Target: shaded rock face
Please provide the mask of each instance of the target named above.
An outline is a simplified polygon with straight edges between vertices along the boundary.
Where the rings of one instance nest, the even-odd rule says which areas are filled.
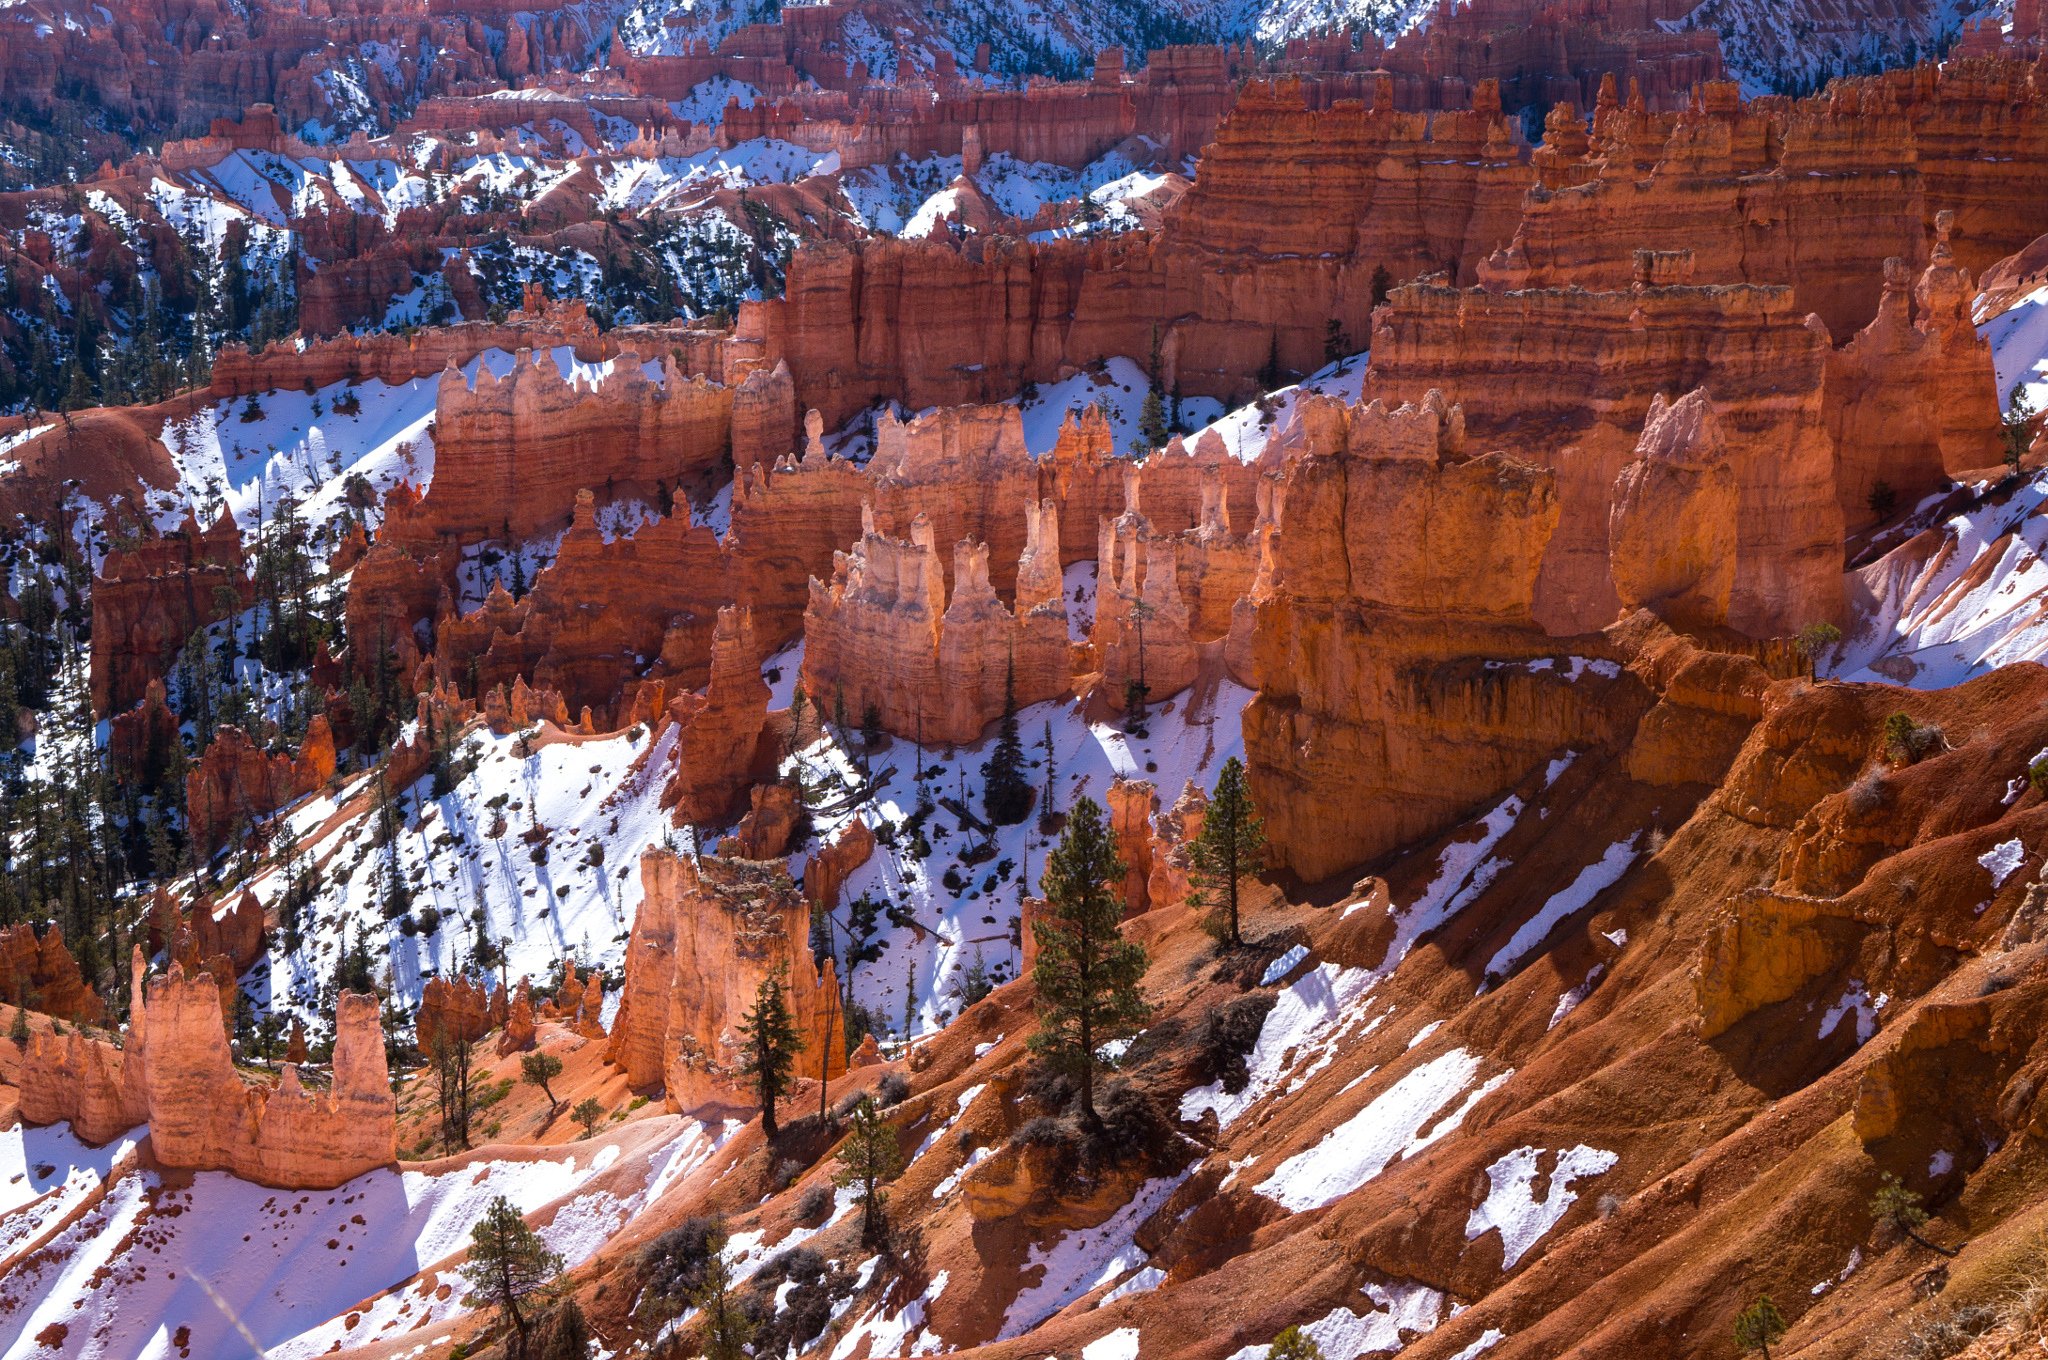
[[[472,1043],[481,1038],[495,1026],[506,1022],[504,1016],[494,1016],[490,994],[483,985],[470,978],[437,978],[429,979],[424,988],[415,1024],[418,1046],[423,1053],[431,1053],[438,1042],[452,1045]]]
[[[701,857],[692,860],[664,850],[649,850],[640,863],[645,897],[629,943],[621,1002],[606,1053],[636,1088],[665,1087],[672,1110],[742,1104],[740,1024],[764,978],[782,977],[788,1005],[805,1045],[795,1064],[799,1076],[837,1075],[846,1069],[840,1002],[831,959],[818,968],[807,944],[809,907],[780,863]]]
[[[731,448],[733,393],[701,376],[685,377],[673,358],[664,359],[659,383],[646,376],[639,354],[621,352],[611,372],[591,386],[566,380],[551,356],[523,350],[504,380],[481,367],[472,387],[453,366],[443,372],[437,396],[434,432],[435,464],[431,487],[402,532],[425,542],[447,535],[468,543],[493,538],[516,543],[559,525],[571,513],[579,490],[604,486],[608,499],[630,495],[652,500],[662,486],[676,492],[725,460]]]
[[[186,778],[186,804],[190,836],[208,854],[224,846],[235,832],[325,785],[335,772],[335,750],[330,728],[324,715],[315,717],[296,756],[263,751],[239,728],[222,726]]]
[[[1611,623],[1620,606],[1608,570],[1610,501],[1617,478],[1634,453],[1656,394],[1706,389],[1738,492],[1738,533],[1728,616],[1730,626],[1762,636],[1787,634],[1840,613],[1842,520],[1825,417],[1824,379],[1829,339],[1783,288],[1667,286],[1644,282],[1624,291],[1532,290],[1505,294],[1416,286],[1398,289],[1376,318],[1367,394],[1390,401],[1419,401],[1434,388],[1462,406],[1472,440],[1501,443],[1554,472],[1559,515],[1533,600],[1536,620],[1556,633],[1584,631]]]
[[[720,609],[712,649],[712,671],[704,695],[686,692],[669,702],[667,714],[677,725],[674,769],[662,799],[679,824],[721,821],[733,811],[749,787],[768,713],[769,687],[763,679],[751,612],[741,605]]]
[[[1926,261],[1937,216],[1952,211],[1961,267],[1981,271],[2048,228],[2039,197],[2046,125],[2041,92],[2021,61],[1977,61],[1902,70],[1842,82],[1824,95],[1795,101],[1741,102],[1733,85],[1708,85],[1693,109],[1658,114],[1605,96],[1595,110],[1590,144],[1545,179],[1557,190],[1532,196],[1507,248],[1493,264],[1496,277],[1515,286],[1613,288],[1628,283],[1633,249],[1692,251],[1700,283],[1776,283],[1793,287],[1800,310],[1817,312],[1837,337],[1867,325],[1877,310],[1884,261],[1896,255],[1915,270]]]
[[[61,927],[52,922],[39,937],[29,923],[0,928],[0,1003],[37,1010],[77,1024],[104,1024],[106,1016],[105,1004],[83,977],[77,963],[65,943]]]
[[[190,518],[177,532],[109,551],[91,588],[93,620],[90,680],[95,714],[106,716],[127,711],[145,698],[150,682],[161,677],[195,630],[247,607],[254,596],[245,568],[239,530],[227,514],[204,531]]]
[[[331,1088],[315,1092],[302,1085],[296,1065],[287,1064],[276,1086],[251,1086],[234,1068],[224,1029],[220,987],[205,973],[190,975],[176,962],[162,978],[146,979],[139,949],[133,960],[135,1001],[122,1047],[74,1030],[57,1039],[41,1032],[33,1036],[22,1069],[22,1116],[34,1124],[69,1120],[82,1138],[98,1143],[147,1121],[154,1155],[165,1167],[221,1171],[282,1188],[329,1188],[396,1159],[396,1103],[389,1084],[377,999],[347,992],[338,999]]]

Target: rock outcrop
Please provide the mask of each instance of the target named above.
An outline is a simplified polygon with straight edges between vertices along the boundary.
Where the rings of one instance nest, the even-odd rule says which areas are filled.
[[[262,750],[241,728],[222,726],[187,775],[185,793],[189,835],[208,854],[221,848],[237,832],[325,785],[335,771],[334,743],[327,720],[324,715],[314,717],[296,755]]]
[[[29,923],[0,928],[0,1002],[43,1012],[76,1024],[104,1025],[107,1012],[103,999],[92,989],[65,943],[61,927],[53,922],[39,934]]]
[[[1561,509],[1556,474],[1502,453],[1468,456],[1461,413],[1433,393],[1419,407],[1304,400],[1293,435],[1298,442],[1283,476],[1284,503],[1249,647],[1259,693],[1244,712],[1246,759],[1254,796],[1266,820],[1274,862],[1319,880],[1465,817],[1562,747],[1626,732],[1640,709],[1600,638],[1552,639],[1534,621],[1538,579]]]
[[[205,973],[190,975],[176,962],[163,977],[147,979],[139,949],[133,958],[134,998],[125,1041],[119,1046],[74,1030],[59,1038],[38,1031],[32,1038],[22,1069],[22,1117],[37,1124],[68,1120],[81,1137],[97,1143],[146,1121],[155,1158],[169,1168],[222,1171],[281,1188],[329,1188],[396,1159],[396,1107],[389,1081],[376,997],[343,992],[338,1002],[330,1088],[316,1091],[303,1086],[296,1065],[287,1064],[275,1086],[252,1085],[236,1071],[223,1027],[219,986]]]
[[[1716,416],[1704,391],[1696,389],[1673,403],[1654,397],[1633,461],[1622,468],[1613,488],[1608,527],[1610,574],[1624,612],[1647,606],[1680,628],[1716,627],[1726,622],[1737,557],[1739,493]]]
[[[762,676],[751,611],[742,605],[720,609],[712,649],[711,674],[703,696],[685,691],[669,703],[668,713],[677,726],[674,771],[663,793],[663,805],[671,808],[678,824],[716,822],[730,816],[750,784],[766,723],[770,691]]]
[[[149,683],[161,677],[196,630],[248,607],[254,591],[245,569],[240,532],[232,517],[225,512],[204,531],[190,516],[177,531],[109,550],[90,591],[93,615],[90,681],[94,712],[102,717],[125,712],[145,697]]]
[[[1019,708],[1065,693],[1072,684],[1067,617],[1062,591],[1012,609],[999,599],[989,577],[989,547],[962,539],[953,554],[954,595],[948,604],[945,574],[932,521],[920,512],[911,522],[907,541],[877,532],[871,513],[852,552],[836,554],[831,584],[812,579],[805,623],[804,680],[808,694],[861,722],[870,714],[890,733],[925,742],[959,744],[976,741],[1012,697]],[[1033,552],[1028,578],[1033,592],[1043,595],[1048,561],[1057,555],[1051,511],[1031,501]]]
[[[790,1010],[805,1046],[795,1065],[798,1076],[836,1075],[845,1070],[844,1032],[833,962],[815,965],[808,946],[808,905],[779,863],[708,857],[685,858],[664,850],[649,850],[641,861],[645,897],[629,941],[623,995],[606,1054],[638,1089],[665,1086],[670,1109],[688,1110],[711,1104],[738,1105],[747,1099],[737,1075],[740,1021],[755,1003],[758,984],[770,977],[782,978]]]

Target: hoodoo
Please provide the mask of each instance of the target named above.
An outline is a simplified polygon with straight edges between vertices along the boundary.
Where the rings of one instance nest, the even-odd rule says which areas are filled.
[[[2011,1359],[2048,1349],[2048,1043],[2048,55],[2041,0],[1963,11],[1928,0],[1484,0],[1384,6],[1047,1],[1029,13],[885,0],[773,3],[57,5],[0,6],[0,1327],[8,1360],[228,1356],[1093,1360]]]

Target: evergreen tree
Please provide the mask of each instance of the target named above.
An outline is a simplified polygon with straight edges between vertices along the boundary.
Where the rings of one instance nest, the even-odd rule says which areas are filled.
[[[1269,1348],[1267,1360],[1324,1360],[1324,1353],[1316,1342],[1298,1326],[1290,1325],[1277,1335]]]
[[[1924,1247],[1947,1257],[1954,1257],[1958,1250],[1940,1246],[1923,1236],[1919,1230],[1927,1223],[1929,1216],[1922,1206],[1922,1196],[1904,1186],[1895,1174],[1885,1173],[1871,1202],[1870,1211],[1875,1220]]]
[[[881,1187],[901,1173],[903,1160],[894,1127],[885,1120],[871,1095],[863,1094],[852,1111],[850,1133],[836,1153],[838,1164],[833,1180],[841,1187],[857,1187],[856,1201],[862,1209],[862,1240],[865,1245],[879,1248],[887,1242],[886,1193]]]
[[[571,1118],[585,1129],[582,1137],[587,1138],[593,1136],[596,1127],[603,1116],[603,1108],[595,1097],[587,1097],[572,1110]]]
[[[754,1007],[744,1015],[740,1028],[745,1050],[744,1069],[752,1079],[761,1105],[764,1136],[772,1139],[777,1135],[776,1102],[788,1090],[797,1054],[805,1047],[785,1000],[782,979],[777,975],[764,978],[758,986]]]
[[[550,1102],[550,1119],[559,1107],[561,1101],[553,1093],[550,1084],[552,1079],[561,1075],[563,1068],[562,1060],[555,1055],[539,1051],[523,1054],[520,1065],[522,1081],[539,1087]]]
[[[1740,1350],[1744,1353],[1754,1350],[1761,1351],[1764,1360],[1770,1360],[1770,1346],[1782,1338],[1787,1329],[1785,1320],[1768,1294],[1760,1297],[1739,1315],[1734,1326],[1734,1337]]]
[[[472,1290],[469,1304],[496,1308],[514,1335],[510,1353],[514,1360],[525,1360],[532,1317],[554,1291],[563,1262],[523,1220],[516,1207],[504,1196],[495,1197],[472,1231],[469,1257],[459,1271]]]
[[[1191,905],[1208,909],[1204,925],[1220,942],[1234,948],[1243,944],[1240,926],[1240,882],[1244,877],[1256,875],[1263,869],[1266,840],[1263,824],[1246,787],[1243,761],[1232,755],[1221,769],[1201,830],[1191,849],[1192,875],[1196,891],[1191,897]]]
[[[695,1282],[687,1291],[686,1298],[702,1320],[703,1334],[699,1353],[708,1360],[744,1360],[754,1328],[751,1318],[734,1297],[737,1285],[733,1263],[724,1255],[728,1237],[721,1223],[705,1242],[705,1254]]]
[[[1082,1114],[1092,1128],[1102,1124],[1094,1103],[1094,1078],[1097,1067],[1114,1065],[1102,1052],[1104,1044],[1136,1034],[1150,1012],[1138,989],[1148,963],[1143,947],[1120,936],[1124,903],[1119,889],[1126,869],[1101,806],[1085,796],[1074,807],[1061,842],[1048,858],[1041,884],[1048,908],[1032,922],[1038,951],[1033,974],[1038,991],[1038,1027],[1028,1043],[1054,1067],[1079,1077]]]
[[[1057,769],[1055,748],[1049,720],[1044,725],[1042,744],[1046,760],[1046,772],[1038,822],[1038,828],[1041,834],[1050,834],[1054,828],[1057,815],[1056,799],[1057,787]]]
[[[983,801],[986,817],[995,825],[1012,825],[1023,821],[1029,811],[1032,798],[1032,789],[1025,775],[1025,765],[1014,701],[1014,662],[1006,670],[1005,703],[997,741],[990,757],[981,767],[985,780]]]
[[[1141,439],[1146,449],[1158,449],[1167,442],[1168,430],[1162,401],[1156,390],[1148,390],[1142,402],[1139,426]]]

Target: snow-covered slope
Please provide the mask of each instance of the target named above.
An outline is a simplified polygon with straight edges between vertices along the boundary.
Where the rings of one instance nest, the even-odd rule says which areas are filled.
[[[1868,73],[1940,55],[1960,32],[1965,19],[1997,12],[1999,5],[1980,5],[1970,0],[1910,0],[1879,13],[1875,6],[1830,4],[1823,0],[1704,0],[1689,14],[1664,26],[1674,31],[1711,30],[1721,37],[1724,66],[1749,95],[1812,92],[1837,75]]]
[[[2048,514],[2048,472],[1983,479],[1928,498],[1885,537],[1896,546],[1848,576],[1848,590],[1853,622],[1824,669],[1840,678],[1887,681],[1931,688],[1951,686],[2012,661],[2048,658]],[[2018,397],[2034,412],[2048,404],[2048,289],[2041,289],[1979,323],[1979,332],[1991,343],[2000,401],[2009,412]]]
[[[467,1249],[470,1230],[497,1196],[508,1198],[570,1266],[581,1262],[716,1150],[724,1134],[683,1118],[639,1120],[600,1141],[551,1151],[499,1149],[414,1170],[370,1172],[331,1191],[283,1192],[209,1171],[176,1186],[137,1163],[131,1138],[96,1149],[80,1144],[65,1127],[0,1130],[0,1169],[35,1158],[34,1199],[9,1184],[0,1190],[16,1201],[0,1218],[0,1255],[35,1246],[0,1279],[0,1359],[159,1355],[228,1356],[256,1344],[273,1360],[322,1355],[373,1339],[388,1340],[462,1313],[466,1289],[449,1260]]]

